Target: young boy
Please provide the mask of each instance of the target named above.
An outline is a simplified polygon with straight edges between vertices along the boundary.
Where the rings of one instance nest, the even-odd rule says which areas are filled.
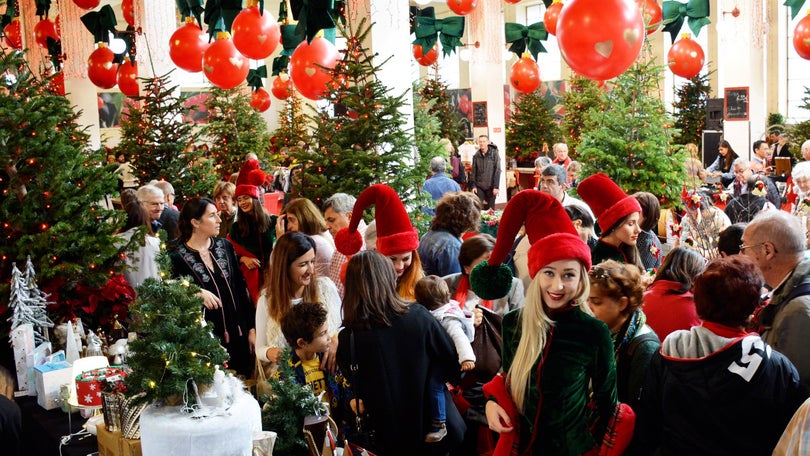
[[[449,288],[443,279],[434,275],[428,275],[419,280],[415,286],[415,300],[425,306],[442,325],[450,336],[455,346],[462,371],[469,371],[475,368],[475,357],[471,345],[474,334],[472,317],[465,314],[458,302],[451,300]],[[431,430],[425,437],[425,443],[438,442],[446,436],[446,423],[445,386],[441,381],[431,380],[431,387],[433,395],[433,421]]]

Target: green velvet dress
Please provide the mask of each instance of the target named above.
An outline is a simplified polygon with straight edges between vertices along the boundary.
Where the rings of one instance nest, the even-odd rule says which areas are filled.
[[[592,264],[596,265],[606,260],[610,259],[625,264],[629,264],[623,253],[618,248],[606,243],[600,238],[591,250]]]
[[[538,389],[537,365],[533,367],[530,379],[530,385],[520,422],[520,441],[521,453],[532,442],[532,454],[578,456],[593,448],[600,440],[617,404],[616,372],[612,342],[610,332],[604,323],[586,314],[577,305],[556,312],[552,318],[555,322],[548,340],[547,358],[542,367],[542,380]],[[520,337],[520,308],[506,314],[503,321],[503,369],[506,373],[511,366]],[[587,405],[591,383],[593,391],[593,399],[596,409],[592,412]],[[590,426],[595,421],[592,434]],[[537,418],[537,429],[533,427]]]

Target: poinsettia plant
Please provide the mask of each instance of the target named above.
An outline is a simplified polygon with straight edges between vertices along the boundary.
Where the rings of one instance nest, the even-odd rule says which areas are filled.
[[[136,295],[135,291],[122,275],[114,274],[102,287],[92,287],[84,285],[77,285],[69,296],[65,295],[60,296],[56,294],[61,286],[53,281],[54,289],[45,290],[49,293],[53,293],[51,299],[57,303],[48,307],[48,311],[59,321],[80,318],[88,328],[102,327],[107,331],[111,330],[116,317],[122,322],[129,322],[129,306],[134,302]]]

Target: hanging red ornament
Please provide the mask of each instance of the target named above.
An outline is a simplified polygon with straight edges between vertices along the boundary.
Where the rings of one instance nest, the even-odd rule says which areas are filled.
[[[278,76],[273,80],[271,90],[273,96],[280,100],[286,100],[291,94],[291,81],[288,75],[284,74]]]
[[[531,57],[530,53],[524,53],[520,59],[512,66],[510,73],[510,83],[515,90],[522,93],[531,93],[539,87],[541,82],[538,65]]]
[[[794,30],[793,39],[793,45],[799,56],[804,59],[810,60],[810,11],[808,15],[801,19],[797,24]]]
[[[573,0],[561,10],[557,26],[557,36],[561,54],[572,70],[592,80],[609,80],[621,74],[630,67],[639,54],[644,38],[644,26],[640,9],[636,3],[625,0]]]
[[[260,87],[252,93],[250,104],[253,108],[259,112],[265,112],[271,105],[271,100],[270,95],[265,89]]]
[[[338,63],[339,54],[333,43],[322,37],[315,37],[309,45],[304,39],[295,49],[290,60],[290,77],[297,90],[304,96],[312,100],[321,99],[327,90],[327,84],[332,78],[330,71]]]
[[[14,49],[21,50],[23,46],[22,41],[22,33],[19,18],[14,17],[9,24],[4,27],[5,40],[8,45]]]
[[[123,94],[129,97],[134,97],[139,95],[140,88],[138,82],[138,66],[137,62],[133,63],[129,59],[125,59],[118,69],[117,81],[119,89]]]
[[[35,40],[39,46],[47,49],[47,38],[51,38],[57,41],[61,40],[57,32],[55,23],[47,19],[43,19],[36,24],[34,28],[34,34]]]
[[[100,0],[73,0],[74,3],[79,7],[87,10],[96,8],[100,3]]]
[[[478,0],[447,0],[446,2],[448,7],[454,12],[459,15],[462,16],[466,15],[473,11],[477,7]]]
[[[121,8],[124,18],[128,25],[135,27],[134,6],[134,0],[122,0],[121,4]]]
[[[516,4],[520,3],[521,0],[505,0],[506,2],[507,3],[512,4]]]
[[[416,60],[420,65],[425,66],[429,66],[435,63],[438,59],[438,50],[436,46],[430,50],[427,54],[423,54],[422,46],[418,44],[414,44],[412,48],[413,55]]]
[[[231,89],[236,87],[242,83],[248,75],[249,69],[249,63],[245,57],[235,48],[228,32],[218,32],[216,41],[210,45],[203,55],[203,72],[210,82],[216,86],[225,89]]]
[[[561,0],[553,0],[552,4],[548,6],[544,14],[544,20],[543,18],[544,25],[548,33],[552,35],[556,35],[558,19],[563,6]]]
[[[116,85],[117,79],[118,64],[113,62],[115,55],[107,46],[105,43],[99,43],[98,48],[91,53],[88,59],[88,76],[92,83],[101,88],[106,89],[112,88]]]
[[[258,60],[267,58],[274,52],[278,45],[281,37],[279,25],[270,13],[266,11],[260,12],[258,6],[251,6],[242,10],[233,21],[232,29],[234,46],[246,57]]]
[[[183,70],[193,73],[202,71],[202,63],[203,55],[209,46],[205,32],[195,23],[193,18],[188,17],[185,24],[177,29],[172,35],[170,39],[169,55],[173,63]]]
[[[62,72],[58,72],[51,78],[48,84],[48,88],[51,93],[58,95],[65,95],[64,76]]]
[[[703,67],[705,60],[704,52],[699,44],[690,38],[689,34],[683,34],[681,39],[675,42],[670,49],[667,56],[667,64],[669,68],[674,74],[687,79],[691,78],[697,75]]]
[[[663,14],[662,7],[658,4],[657,0],[635,0],[641,11],[647,35],[655,32],[660,26],[663,20]]]

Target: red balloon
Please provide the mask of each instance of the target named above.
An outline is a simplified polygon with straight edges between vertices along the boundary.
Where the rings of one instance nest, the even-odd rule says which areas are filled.
[[[9,24],[4,27],[4,31],[6,43],[11,47],[18,50],[21,50],[23,46],[22,41],[22,34],[20,22],[18,18],[14,18]]]
[[[128,25],[135,27],[134,8],[134,0],[122,0],[121,4],[121,8],[124,18]]]
[[[793,39],[793,44],[795,49],[800,57],[807,60],[810,60],[810,12],[808,15],[801,19],[797,24],[794,30]]]
[[[438,49],[435,47],[430,50],[427,54],[423,54],[423,50],[421,45],[415,44],[412,48],[413,55],[416,60],[420,65],[425,66],[429,66],[435,63],[438,59]]]
[[[291,81],[289,77],[283,78],[279,74],[273,81],[271,89],[272,94],[278,99],[282,100],[286,100],[291,94]]]
[[[522,0],[505,0],[506,2],[507,3],[512,4],[516,4],[520,2]]]
[[[642,15],[647,35],[651,34],[657,30],[663,21],[663,14],[662,9],[656,0],[635,0],[641,10]]]
[[[101,0],[73,0],[74,3],[79,7],[87,10],[96,8],[99,4]]]
[[[556,35],[557,25],[559,18],[560,13],[562,9],[563,5],[560,0],[555,0],[546,10],[544,14],[544,25],[548,33],[552,35]]]
[[[57,33],[56,27],[54,22],[46,19],[40,21],[35,25],[34,30],[35,41],[43,48],[47,48],[47,38],[51,38],[58,42],[61,39]]]
[[[333,69],[339,60],[339,54],[333,43],[322,37],[315,37],[309,45],[305,40],[300,43],[294,51],[290,60],[290,76],[297,90],[304,96],[312,100],[317,100],[323,97],[327,91],[327,83],[333,78],[329,70]]]
[[[557,26],[557,36],[561,54],[573,71],[593,80],[607,80],[616,77],[629,68],[638,56],[644,39],[644,27],[641,11],[636,3],[625,0],[573,0],[561,10]]]
[[[199,26],[194,23],[193,19],[177,29],[172,35],[170,39],[169,55],[173,63],[183,70],[193,73],[202,71],[202,63],[203,55],[209,46],[206,33]]]
[[[138,82],[138,66],[137,62],[133,63],[128,59],[125,59],[123,63],[120,66],[118,72],[117,79],[119,90],[125,95],[129,97],[134,97],[139,95],[140,88]]]
[[[113,62],[115,55],[104,43],[100,43],[98,48],[91,53],[88,59],[88,76],[92,83],[101,88],[106,89],[112,88],[116,85],[117,79],[118,64]]]
[[[258,60],[267,58],[276,50],[281,38],[279,25],[270,13],[264,10],[262,15],[256,5],[243,9],[234,19],[232,27],[234,47],[246,57]]]
[[[446,2],[448,7],[457,14],[463,16],[468,14],[474,10],[477,6],[478,0],[447,0]]]
[[[687,34],[673,44],[668,53],[667,58],[667,65],[673,73],[681,77],[689,79],[697,75],[703,67],[705,60],[704,52],[699,44],[690,38]]]
[[[259,112],[263,112],[267,110],[271,105],[271,101],[270,94],[263,88],[259,88],[258,90],[254,91],[251,97],[250,105]]]
[[[249,69],[249,63],[245,57],[235,48],[230,36],[227,32],[219,32],[217,40],[208,47],[203,56],[203,72],[210,82],[216,86],[225,89],[231,89],[236,87],[242,83],[248,75]]]
[[[529,55],[525,54],[512,66],[510,73],[510,83],[515,90],[522,93],[531,93],[539,87],[541,82],[538,65]]]
[[[48,84],[48,88],[51,93],[58,95],[65,95],[64,76],[62,72],[58,72],[51,78]]]

